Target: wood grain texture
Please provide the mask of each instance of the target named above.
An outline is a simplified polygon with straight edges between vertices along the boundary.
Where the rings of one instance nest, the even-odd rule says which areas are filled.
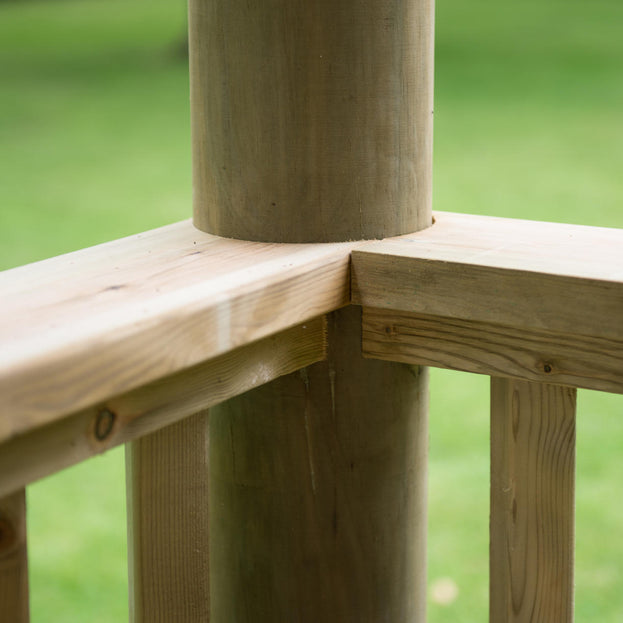
[[[490,622],[495,623],[539,623],[544,622],[569,623],[573,621],[574,509],[575,467],[575,418],[576,390],[559,386],[493,378],[491,386],[491,481]]]
[[[433,91],[433,0],[314,0],[224,0],[209,2],[190,0],[190,67],[195,211],[194,223],[205,231],[233,238],[287,242],[319,242],[382,238],[421,229],[431,224],[431,186]]]
[[[323,359],[326,355],[326,321],[321,317],[294,328],[234,350],[209,361],[121,395],[110,397],[107,401],[83,410],[44,426],[36,426],[20,435],[4,441],[0,446],[0,496],[18,489],[35,480],[118,445],[138,438],[255,387]],[[115,415],[108,433],[106,411]]]
[[[349,301],[349,245],[275,245],[226,240],[197,231],[189,221],[24,267],[0,273],[0,345],[0,441],[135,388],[346,305]]]
[[[127,445],[126,462],[128,509],[128,546],[130,610],[130,623],[196,623],[210,621],[209,579],[208,472],[209,445],[208,434],[208,411],[200,413]]]
[[[350,307],[329,316],[329,359],[215,407],[210,413],[210,485],[211,569],[212,616],[215,623],[288,621],[294,623],[340,622],[424,621],[426,596],[427,369],[361,359],[359,309]]]
[[[0,499],[0,620],[12,623],[28,623],[29,619],[28,562],[27,557],[26,512],[26,491],[22,489]]]
[[[623,342],[600,338],[520,329],[493,324],[430,316],[382,309],[363,308],[362,348],[364,356],[384,360],[446,368],[494,376],[512,377],[526,380],[619,393],[623,393]]]
[[[194,223],[201,229],[234,238],[288,242],[355,240],[386,237],[431,225],[431,195],[433,0],[347,0],[343,2],[291,0],[218,0],[214,2],[190,1],[191,113],[193,144]],[[426,448],[426,372],[398,364],[361,359],[360,310],[351,308],[330,314],[328,360],[220,405],[211,412],[211,567],[212,618],[217,623],[270,623],[424,621],[425,602]]]
[[[391,240],[369,243],[353,252],[353,302],[365,306],[510,326],[516,329],[529,329],[623,341],[623,230],[574,226],[475,216],[438,213],[433,227],[419,233]]]

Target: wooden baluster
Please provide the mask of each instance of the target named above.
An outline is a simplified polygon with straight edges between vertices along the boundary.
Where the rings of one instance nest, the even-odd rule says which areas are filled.
[[[573,620],[575,430],[576,390],[566,387],[508,379],[491,378],[491,484],[490,623],[567,623]]]
[[[29,619],[28,571],[27,556],[26,515],[26,491],[22,489],[0,500],[0,620],[13,623],[27,623]]]
[[[208,460],[208,412],[206,411],[151,434],[127,445],[128,520],[129,528],[130,619],[132,623],[196,623],[209,621],[208,490],[207,468]]]

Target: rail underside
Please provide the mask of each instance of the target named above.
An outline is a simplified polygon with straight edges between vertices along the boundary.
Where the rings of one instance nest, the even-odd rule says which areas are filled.
[[[137,439],[268,381],[324,359],[326,347],[324,315],[351,303],[362,306],[362,356],[481,373],[492,376],[491,620],[517,620],[536,607],[547,620],[571,621],[573,593],[573,507],[576,386],[623,394],[623,231],[437,212],[434,226],[419,233],[381,241],[328,244],[266,244],[222,239],[199,232],[188,221],[0,274],[3,307],[0,311],[0,494],[0,520],[12,524],[17,544],[22,530],[14,500],[28,483],[115,445]],[[23,585],[25,561],[0,579]],[[21,549],[12,549],[14,560],[25,560]]]

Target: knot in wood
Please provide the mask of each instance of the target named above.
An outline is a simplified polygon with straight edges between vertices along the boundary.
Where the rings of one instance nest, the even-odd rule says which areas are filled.
[[[113,430],[116,418],[115,413],[105,407],[96,414],[94,426],[94,435],[97,441],[104,441],[109,437]]]

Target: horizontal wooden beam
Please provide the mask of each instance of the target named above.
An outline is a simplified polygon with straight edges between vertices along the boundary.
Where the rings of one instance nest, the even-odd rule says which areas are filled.
[[[38,479],[123,443],[136,439],[279,377],[324,359],[326,352],[326,334],[325,319],[321,317],[221,355],[213,359],[134,390],[112,397],[104,402],[42,426],[34,426],[29,430],[0,444],[0,498]]]
[[[350,243],[322,244],[266,244],[224,239],[197,231],[189,221],[0,273],[0,443],[81,410],[170,375],[348,304],[350,289],[349,269]]]
[[[0,274],[0,291],[3,303],[0,313],[0,494],[11,492],[39,477],[114,445],[133,439],[285,373],[304,367],[325,356],[322,330],[310,320],[347,304],[352,301],[365,307],[363,351],[368,356],[609,391],[620,392],[623,342],[623,231],[452,214],[437,213],[435,226],[419,233],[383,241],[328,244],[267,244],[223,239],[199,232],[188,221]]]
[[[445,213],[436,213],[436,222],[431,228],[407,236],[371,243],[352,252],[353,302],[368,307],[495,324],[522,330],[546,331],[571,336],[585,336],[623,341],[623,230],[607,229]]]
[[[370,243],[352,251],[352,301],[363,306],[363,353],[367,357],[455,369],[485,374],[623,393],[623,230],[576,226],[444,213],[437,213],[435,226],[412,235]]]
[[[505,377],[619,393],[623,393],[623,342],[601,338],[554,333],[538,330],[521,329],[488,323],[438,317],[383,309],[363,308],[363,349],[364,357],[471,372],[492,376]]]

